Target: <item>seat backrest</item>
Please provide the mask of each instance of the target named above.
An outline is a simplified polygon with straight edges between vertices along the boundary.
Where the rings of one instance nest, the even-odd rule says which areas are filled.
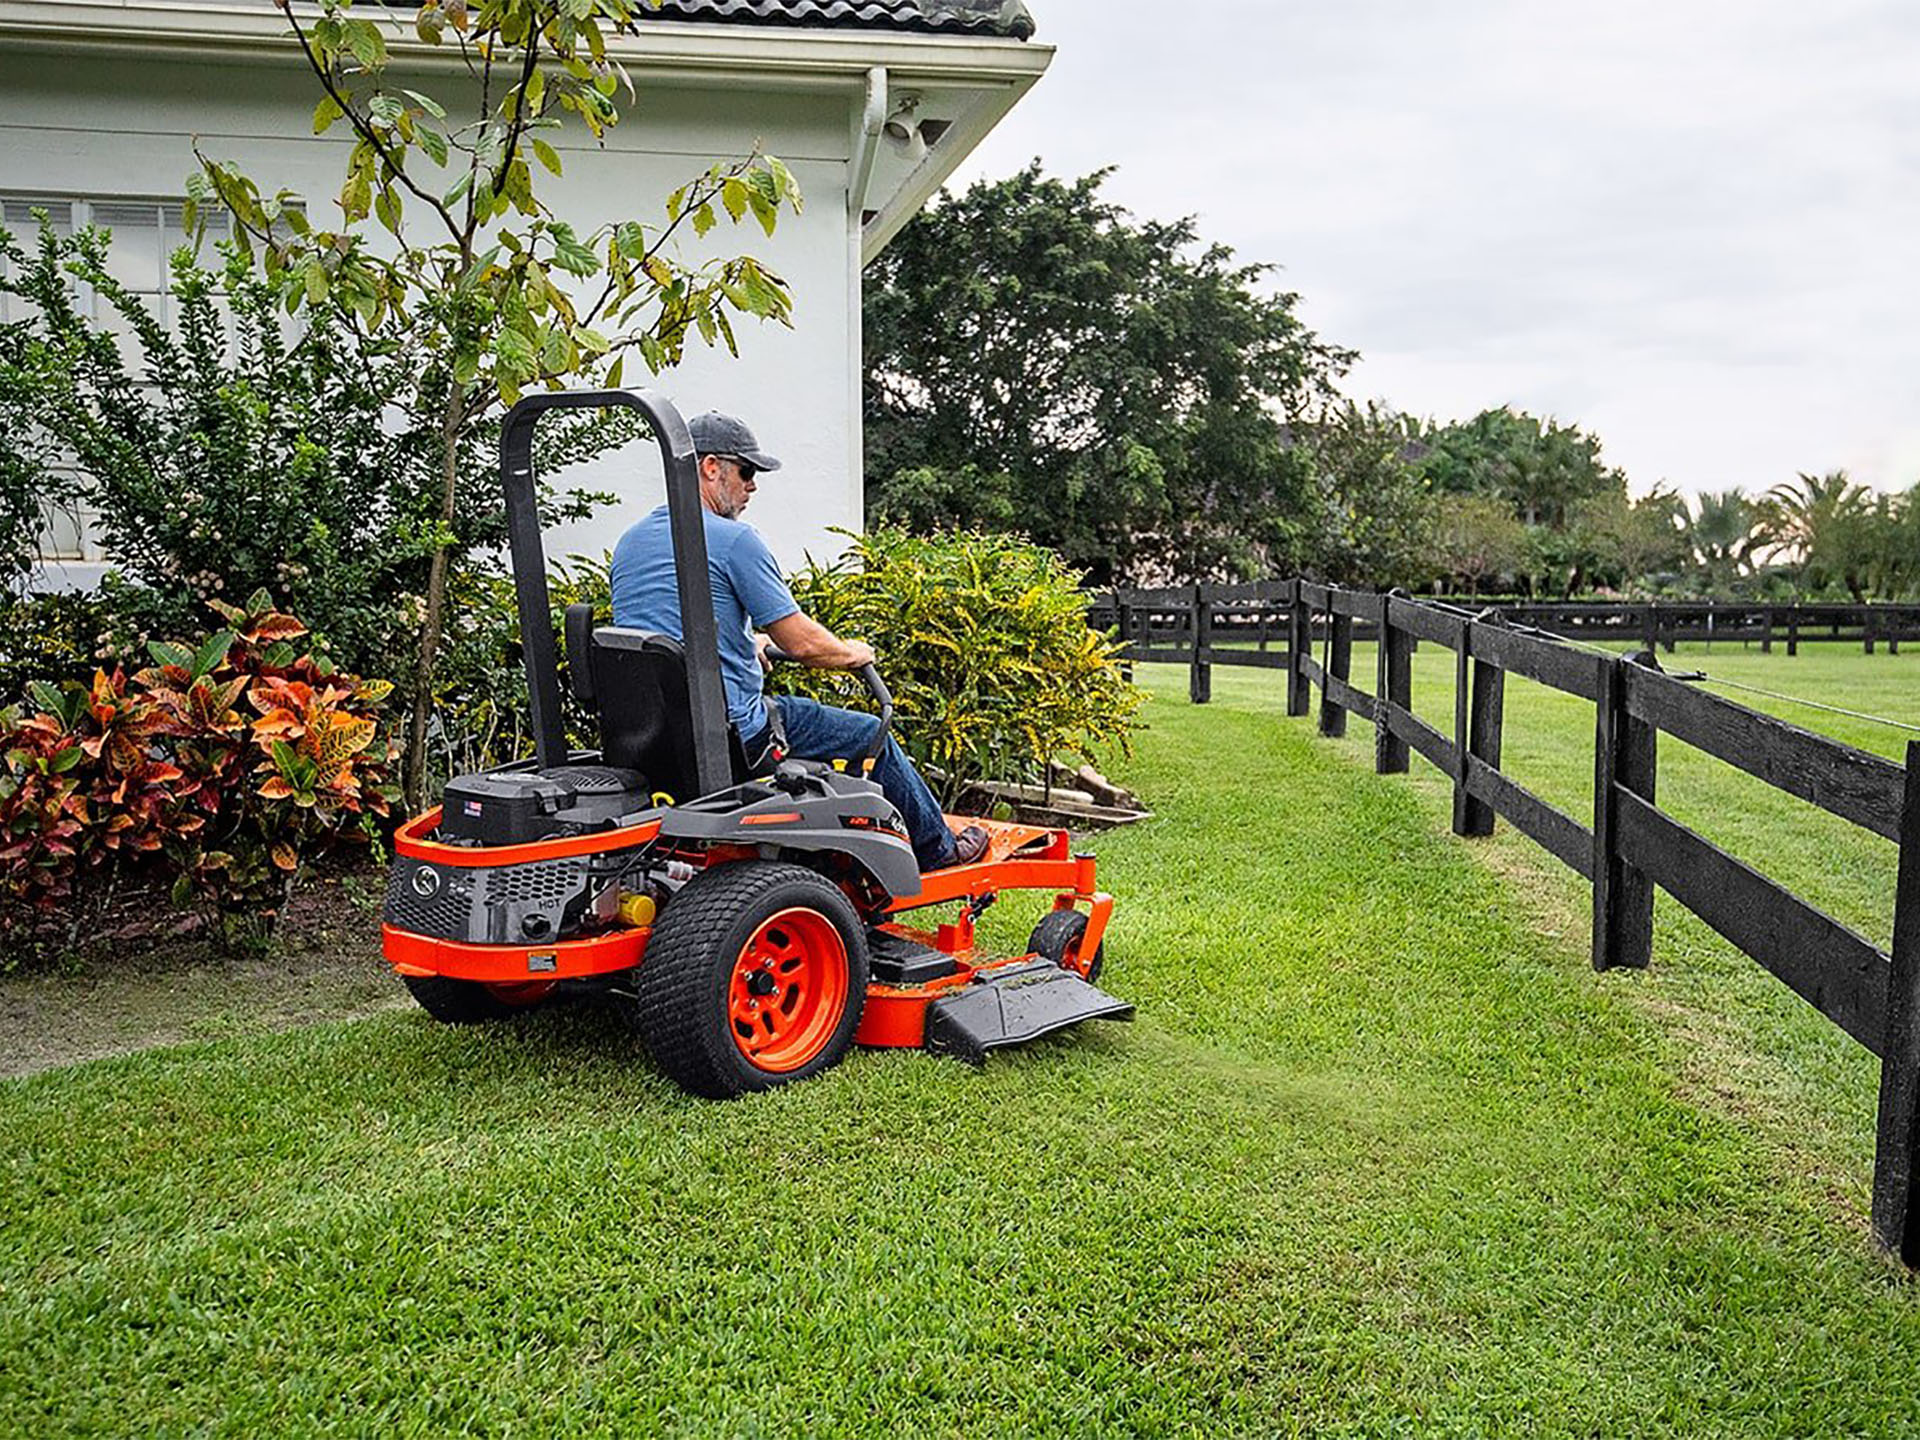
[[[679,803],[699,798],[683,646],[664,634],[619,627],[590,627],[591,611],[580,621],[574,613],[587,607],[569,607],[566,626],[572,689],[579,699],[598,710],[602,758],[605,765],[640,771],[652,792],[663,792]],[[747,767],[737,734],[728,726],[732,771],[736,781],[746,777]]]

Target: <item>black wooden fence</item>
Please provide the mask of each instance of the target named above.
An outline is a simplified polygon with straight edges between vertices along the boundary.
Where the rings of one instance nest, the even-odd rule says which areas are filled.
[[[1772,653],[1779,644],[1793,657],[1803,642],[1846,643],[1873,655],[1882,646],[1897,656],[1902,642],[1920,642],[1920,603],[1769,603],[1721,601],[1537,602],[1498,598],[1449,597],[1431,602],[1443,607],[1495,610],[1514,623],[1566,638],[1605,644],[1639,644],[1671,653],[1678,642],[1739,642]],[[1192,586],[1177,589],[1104,592],[1094,601],[1094,623],[1112,629],[1130,614],[1142,639],[1151,638],[1138,627],[1172,616],[1183,632],[1191,604]],[[1268,582],[1258,585],[1208,588],[1218,599],[1217,628],[1237,636],[1270,630],[1272,596],[1291,582]],[[1356,628],[1356,639],[1374,640],[1370,622]]]
[[[1813,1005],[1882,1061],[1872,1213],[1875,1238],[1909,1266],[1920,1267],[1920,743],[1909,744],[1905,767],[1702,691],[1662,672],[1650,645],[1628,655],[1602,654],[1515,629],[1522,616],[1489,608],[1475,615],[1445,605],[1290,580],[1247,586],[1116,592],[1105,600],[1129,661],[1185,664],[1194,703],[1210,700],[1212,666],[1252,666],[1284,672],[1287,715],[1306,716],[1319,690],[1319,731],[1341,736],[1351,714],[1375,725],[1376,769],[1403,774],[1416,751],[1453,781],[1453,830],[1464,837],[1489,835],[1503,817],[1593,884],[1592,957],[1596,970],[1649,965],[1656,884]],[[1681,824],[1657,806],[1658,736],[1664,733],[1900,846],[1892,948],[1887,952]],[[1511,673],[1594,704],[1594,802],[1591,828],[1526,789],[1500,770],[1505,677]],[[1452,734],[1428,725],[1411,710],[1411,653],[1421,640],[1444,647],[1456,656]],[[1352,642],[1362,628],[1379,642],[1371,692],[1354,684]],[[1639,631],[1586,632],[1632,642]]]

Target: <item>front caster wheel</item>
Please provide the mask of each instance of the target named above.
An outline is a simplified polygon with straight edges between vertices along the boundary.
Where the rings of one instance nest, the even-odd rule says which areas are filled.
[[[821,876],[798,865],[756,861],[723,864],[693,879],[663,908],[637,973],[629,1013],[641,1038],[664,1073],[684,1089],[711,1098],[728,1098],[811,1077],[837,1064],[851,1050],[864,1002],[869,968],[863,927],[845,894]]]
[[[1063,909],[1050,912],[1036,925],[1029,938],[1029,952],[1079,974],[1090,983],[1097,981],[1104,965],[1104,943],[1099,944],[1090,958],[1081,956],[1081,949],[1088,926],[1088,916],[1077,910]]]

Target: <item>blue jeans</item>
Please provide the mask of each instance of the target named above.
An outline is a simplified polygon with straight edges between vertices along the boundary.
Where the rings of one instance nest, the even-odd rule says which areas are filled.
[[[952,864],[956,857],[954,840],[936,800],[898,744],[890,735],[870,776],[902,816],[922,871]],[[778,696],[777,700],[787,737],[788,754],[796,758],[826,760],[846,759],[852,774],[870,746],[879,726],[878,717],[821,704],[806,697]]]

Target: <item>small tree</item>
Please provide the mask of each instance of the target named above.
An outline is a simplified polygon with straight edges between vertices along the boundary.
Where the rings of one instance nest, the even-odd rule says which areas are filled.
[[[1511,576],[1522,569],[1530,557],[1527,530],[1504,500],[1482,495],[1446,495],[1439,497],[1434,528],[1432,556],[1438,570],[1468,593],[1480,593],[1504,576]]]
[[[608,52],[608,38],[631,31],[648,0],[430,0],[411,15],[414,35],[428,47],[455,47],[462,63],[455,85],[469,103],[465,121],[453,120],[448,104],[389,77],[388,30],[400,34],[397,18],[367,19],[350,0],[323,0],[315,17],[282,4],[293,34],[321,90],[312,128],[323,134],[344,123],[351,135],[337,229],[322,228],[292,192],[266,193],[236,165],[196,152],[202,168],[189,182],[189,225],[199,205],[216,200],[233,215],[238,235],[291,312],[328,305],[414,348],[420,378],[410,404],[436,421],[441,441],[441,530],[432,552],[419,637],[406,771],[410,801],[424,797],[431,679],[441,638],[452,522],[459,503],[462,441],[487,414],[531,388],[586,377],[617,387],[629,352],[653,372],[679,361],[689,334],[735,349],[732,314],[788,321],[791,300],[783,280],[750,255],[690,266],[676,259],[673,242],[684,226],[705,237],[723,213],[737,225],[750,213],[771,236],[781,207],[799,208],[799,189],[781,161],[761,155],[714,166],[667,197],[663,223],[621,220],[582,236],[536,195],[535,167],[558,176],[563,161],[546,136],[571,119],[597,139],[620,118],[615,97],[632,83]],[[376,247],[372,224],[387,233]]]
[[[1418,423],[1375,400],[1363,404],[1343,399],[1293,428],[1294,443],[1288,459],[1311,469],[1313,504],[1296,522],[1304,533],[1294,549],[1307,571],[1338,583],[1383,588],[1419,584],[1432,577],[1433,498],[1417,465],[1423,450]]]

